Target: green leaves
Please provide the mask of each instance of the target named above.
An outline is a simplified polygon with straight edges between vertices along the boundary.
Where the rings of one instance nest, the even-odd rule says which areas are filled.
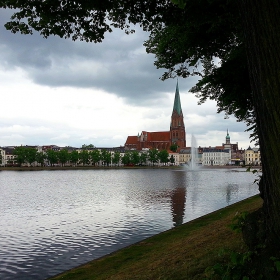
[[[259,279],[263,279],[263,276],[257,273],[252,267],[252,258],[257,255],[257,252],[250,251],[242,252],[237,252],[229,250],[224,250],[221,252],[221,256],[224,260],[220,262],[211,267],[208,267],[205,271],[206,279],[212,279],[235,280],[240,280]]]
[[[50,149],[46,151],[46,157],[49,162],[51,165],[52,166],[58,162],[58,159],[57,152],[51,149]]]
[[[246,218],[248,215],[248,213],[247,212],[244,212],[240,213],[236,213],[235,218],[234,216],[233,222],[230,226],[230,227],[233,231],[240,232],[241,232],[243,227],[245,223]]]
[[[170,150],[173,152],[176,152],[179,146],[175,143],[174,143],[170,146]]]
[[[159,158],[158,157],[158,152],[159,154],[158,150],[154,149],[150,149],[148,153],[148,160],[154,165],[157,161],[158,163]]]
[[[272,260],[275,268],[278,273],[280,273],[280,260],[279,259],[275,257],[271,257],[270,260]]]
[[[62,166],[65,165],[66,162],[70,159],[70,155],[68,151],[65,149],[61,149],[63,150],[58,151],[57,155],[58,159],[62,165]]]
[[[167,151],[168,150],[162,150],[158,153],[158,157],[161,163],[165,164],[169,162],[169,155]]]
[[[186,4],[186,0],[172,0],[173,3],[177,5],[181,8],[183,8],[181,9],[185,8]]]

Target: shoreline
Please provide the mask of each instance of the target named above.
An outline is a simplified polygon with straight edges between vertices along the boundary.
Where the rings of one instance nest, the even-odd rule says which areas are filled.
[[[221,250],[236,250],[241,252],[246,250],[241,233],[235,232],[229,228],[233,223],[234,217],[243,212],[253,212],[261,207],[262,201],[258,194],[228,206],[183,224],[179,226],[160,233],[116,251],[48,278],[48,280],[54,280],[63,279],[76,280],[89,279],[102,280],[109,279],[120,280],[168,279],[172,280],[189,279],[196,280],[205,279],[205,271],[220,261],[224,262],[229,260],[230,256],[226,254],[221,255]]]
[[[110,167],[102,166],[64,166],[66,167],[58,166],[43,166],[45,167],[38,166],[34,167],[30,166],[23,166],[21,167],[0,167],[0,171],[33,171],[54,170],[103,170],[114,169],[126,169],[130,170],[137,169],[187,169],[183,166],[108,166]],[[199,166],[198,170],[201,169],[232,169],[249,168],[249,166],[240,166],[230,165],[226,165],[224,166]],[[261,166],[251,166],[251,169],[261,169]]]

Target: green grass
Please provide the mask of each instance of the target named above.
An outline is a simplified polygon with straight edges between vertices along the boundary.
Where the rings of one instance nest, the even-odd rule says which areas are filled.
[[[142,280],[149,279],[154,280],[159,279],[164,280],[171,279],[178,280],[183,279],[200,280],[205,278],[205,268],[212,266],[221,260],[225,261],[225,256],[220,255],[221,249],[228,249],[242,252],[246,247],[242,240],[241,233],[236,233],[230,229],[233,219],[237,214],[245,211],[250,212],[255,210],[261,207],[262,202],[258,195],[207,215],[167,231],[159,234],[106,256],[65,272],[51,279],[71,279],[75,280],[90,279],[95,279],[99,280],[108,279],[120,280],[137,279]]]

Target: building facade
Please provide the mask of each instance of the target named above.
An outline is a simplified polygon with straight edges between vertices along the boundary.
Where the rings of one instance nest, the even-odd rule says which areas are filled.
[[[252,165],[257,166],[261,165],[261,160],[260,149],[258,148],[251,148],[250,145],[246,151],[245,149],[245,164],[248,165]]]
[[[202,163],[204,165],[213,166],[217,165],[221,166],[222,165],[226,165],[230,163],[231,161],[231,150],[227,149],[223,149],[209,148],[210,149],[205,148],[204,150],[203,148]]]

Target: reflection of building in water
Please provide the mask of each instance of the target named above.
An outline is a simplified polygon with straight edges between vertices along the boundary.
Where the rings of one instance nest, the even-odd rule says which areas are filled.
[[[172,172],[173,181],[176,182],[176,187],[172,192],[171,197],[170,195],[171,201],[171,209],[173,222],[173,226],[177,226],[182,224],[183,222],[184,215],[185,211],[186,193],[186,179],[187,181],[186,172],[184,171],[182,172]]]
[[[184,214],[185,210],[186,194],[186,187],[180,187],[175,189],[171,196],[171,207],[173,219],[173,225],[176,226],[181,225],[183,222]]]
[[[229,206],[230,203],[232,198],[232,194],[237,193],[238,191],[238,185],[236,184],[228,184],[226,188],[226,201]]]
[[[170,219],[172,215],[172,222],[173,226],[182,225],[185,212],[185,207],[187,192],[187,186],[189,183],[188,173],[184,170],[173,170],[169,172],[152,172],[151,175],[154,174],[155,181],[150,179],[151,176],[144,176],[149,179],[140,180],[143,186],[136,189],[134,188],[126,188],[125,193],[125,199],[129,205],[133,205],[133,207],[137,209],[139,205],[145,205],[145,209],[152,209],[162,215],[162,212],[168,211]],[[128,174],[126,178],[125,177],[126,184],[134,186],[140,183],[135,181],[135,176]],[[168,224],[171,222],[171,219],[164,222]],[[154,217],[158,217],[156,213],[153,213]]]

